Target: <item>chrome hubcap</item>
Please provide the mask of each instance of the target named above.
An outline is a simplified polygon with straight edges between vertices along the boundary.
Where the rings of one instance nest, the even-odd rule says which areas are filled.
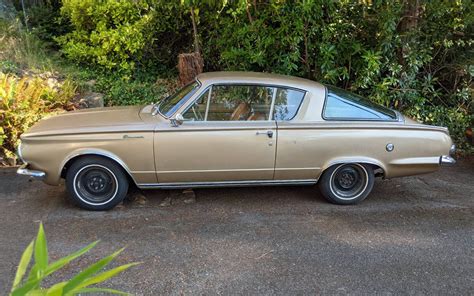
[[[116,179],[112,172],[106,168],[101,166],[91,165],[82,169],[76,176],[75,181],[75,185],[77,192],[86,202],[93,203],[101,203],[113,198],[116,192],[117,186]]]
[[[342,165],[333,172],[331,180],[331,188],[334,194],[340,198],[349,200],[350,199],[357,198],[365,189],[367,185],[368,179],[367,174],[365,170],[362,166],[355,164],[348,164],[346,165]]]

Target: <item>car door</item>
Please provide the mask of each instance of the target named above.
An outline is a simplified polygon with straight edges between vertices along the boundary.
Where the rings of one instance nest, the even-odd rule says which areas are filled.
[[[248,85],[227,84],[209,86],[187,109],[181,111],[185,121],[180,126],[173,126],[169,124],[163,124],[155,131],[155,166],[159,183],[192,183],[215,182],[239,182],[265,180],[272,180],[274,172],[277,139],[276,124],[272,119],[271,112],[272,103],[275,93],[275,88],[261,85]]]
[[[320,162],[322,157],[316,153],[317,147],[321,145],[318,141],[318,133],[308,128],[308,122],[302,118],[301,109],[308,109],[309,106],[304,107],[304,99],[306,95],[306,91],[300,89],[288,88],[279,88],[276,94],[276,98],[274,104],[274,118],[277,124],[278,130],[277,154],[275,166],[275,172],[274,176],[275,180],[303,180],[310,181],[315,179],[319,172],[319,168],[313,164]]]

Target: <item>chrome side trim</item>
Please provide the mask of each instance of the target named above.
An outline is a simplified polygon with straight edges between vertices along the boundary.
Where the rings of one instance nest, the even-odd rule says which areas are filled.
[[[265,180],[243,181],[230,181],[208,182],[186,182],[164,183],[156,183],[136,184],[141,189],[171,189],[194,188],[201,188],[224,187],[241,187],[264,186],[291,185],[313,185],[317,183],[317,179],[304,179],[300,180]]]
[[[440,157],[439,164],[443,166],[450,166],[455,164],[456,162],[456,161],[453,157],[446,155],[444,155]]]
[[[345,158],[343,157],[333,160],[332,160],[325,165],[323,167],[323,171],[324,170],[334,165],[338,164],[357,163],[361,163],[374,165],[380,167],[384,172],[385,174],[386,170],[385,166],[381,162],[371,158],[361,157],[349,157]]]
[[[32,177],[36,179],[43,179],[46,175],[46,173],[42,171],[36,170],[31,170],[27,168],[28,164],[26,163],[24,164],[18,168],[17,173],[17,174],[22,175],[24,175]]]

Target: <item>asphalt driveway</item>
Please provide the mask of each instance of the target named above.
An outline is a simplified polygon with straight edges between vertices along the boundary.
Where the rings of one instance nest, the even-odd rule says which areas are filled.
[[[83,267],[123,246],[127,247],[116,264],[137,261],[144,262],[109,282],[107,286],[141,295],[168,294],[340,294],[471,294],[474,289],[474,262],[473,258],[474,236],[474,158],[462,160],[454,167],[429,175],[377,181],[372,195],[360,205],[343,207],[326,203],[316,189],[311,187],[274,187],[219,189],[200,189],[195,191],[195,197],[175,191],[146,191],[146,200],[140,196],[109,212],[89,212],[76,208],[67,200],[64,187],[50,187],[40,182],[29,182],[27,177],[16,176],[13,169],[0,169],[0,294],[5,294],[9,288],[21,253],[36,233],[39,220],[44,222],[52,257],[57,258],[78,249],[95,240],[100,239],[98,247],[51,279],[50,283],[69,277]]]

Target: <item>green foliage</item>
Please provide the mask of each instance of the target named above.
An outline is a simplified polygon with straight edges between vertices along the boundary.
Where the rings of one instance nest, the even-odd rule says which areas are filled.
[[[173,90],[177,88],[177,80],[165,79],[156,80],[144,79],[136,79],[120,77],[116,75],[110,76],[100,76],[97,82],[96,89],[105,94],[105,105],[109,106],[124,105],[137,105],[154,103],[159,101],[163,98],[168,96]]]
[[[76,89],[75,84],[68,80],[59,85],[51,85],[51,80],[46,79],[39,77],[27,77],[19,78],[13,75],[0,73],[0,118],[1,128],[3,132],[2,149],[4,153],[11,155],[15,152],[18,141],[21,134],[39,120],[49,114],[58,112],[66,107],[70,99],[74,96]]]
[[[57,44],[54,40],[55,37],[69,33],[72,29],[70,23],[61,19],[60,14],[60,3],[56,3],[55,1],[48,1],[41,5],[33,6],[27,10],[28,18],[28,24],[31,29],[32,34],[33,34],[46,43],[47,46],[58,50]]]
[[[99,272],[116,258],[123,250],[123,248],[89,266],[69,280],[58,283],[48,288],[42,287],[42,283],[46,278],[86,253],[97,245],[98,241],[94,242],[83,248],[73,253],[54,262],[49,263],[49,256],[45,232],[42,224],[40,224],[38,233],[36,239],[29,244],[23,253],[20,260],[10,294],[11,296],[34,295],[74,295],[82,293],[107,293],[125,295],[129,294],[116,290],[103,288],[91,287],[90,286],[103,282],[139,263],[126,264],[103,272]],[[32,257],[34,257],[34,263],[30,269],[27,277],[25,278]]]
[[[10,22],[0,19],[0,71],[9,73],[20,74],[22,69],[27,69],[33,71],[39,70],[42,71],[51,71],[53,63],[52,54],[45,48],[44,43],[35,35],[29,32],[26,32],[18,21]]]
[[[468,0],[448,1],[420,1],[416,18],[405,15],[414,2],[402,0],[342,1],[323,0],[305,1],[273,0],[202,1],[192,0],[172,1],[150,0],[125,1],[103,0],[63,0],[61,8],[55,6],[49,11],[28,10],[36,16],[31,17],[32,33],[19,36],[16,32],[7,41],[24,40],[29,42],[7,44],[9,55],[0,59],[0,70],[16,73],[25,64],[36,65],[49,58],[34,37],[39,35],[42,40],[56,40],[62,51],[73,62],[95,68],[93,79],[98,81],[97,89],[105,93],[108,105],[147,103],[156,100],[170,88],[158,86],[155,82],[156,78],[176,74],[177,54],[195,50],[190,11],[194,12],[199,40],[206,71],[219,70],[241,70],[273,72],[303,77],[338,86],[357,93],[385,106],[394,108],[422,122],[447,126],[459,147],[465,145],[463,130],[473,122],[474,30],[474,15],[472,3]],[[62,13],[61,26],[50,25],[41,14],[56,21],[57,10]],[[0,57],[4,51],[0,42]]]
[[[152,33],[151,23],[153,16],[146,1],[108,0],[103,1],[87,0],[64,0],[61,10],[62,15],[70,21],[74,29],[73,31],[57,38],[57,40],[62,47],[62,51],[69,57],[80,62],[92,62],[108,69],[119,69],[130,72],[135,66],[136,62],[141,60],[141,55],[144,48],[151,39]]]
[[[211,70],[244,70],[274,72],[304,77],[344,88],[363,95],[380,104],[396,109],[425,123],[447,126],[460,146],[464,143],[463,131],[472,123],[473,90],[472,83],[474,68],[473,35],[474,15],[469,1],[420,1],[420,13],[416,25],[407,30],[403,28],[407,1],[339,1],[317,0],[300,2],[286,1],[273,1],[268,5],[262,2],[242,1],[228,3],[221,13],[201,11],[200,20],[203,50],[207,68]]]

